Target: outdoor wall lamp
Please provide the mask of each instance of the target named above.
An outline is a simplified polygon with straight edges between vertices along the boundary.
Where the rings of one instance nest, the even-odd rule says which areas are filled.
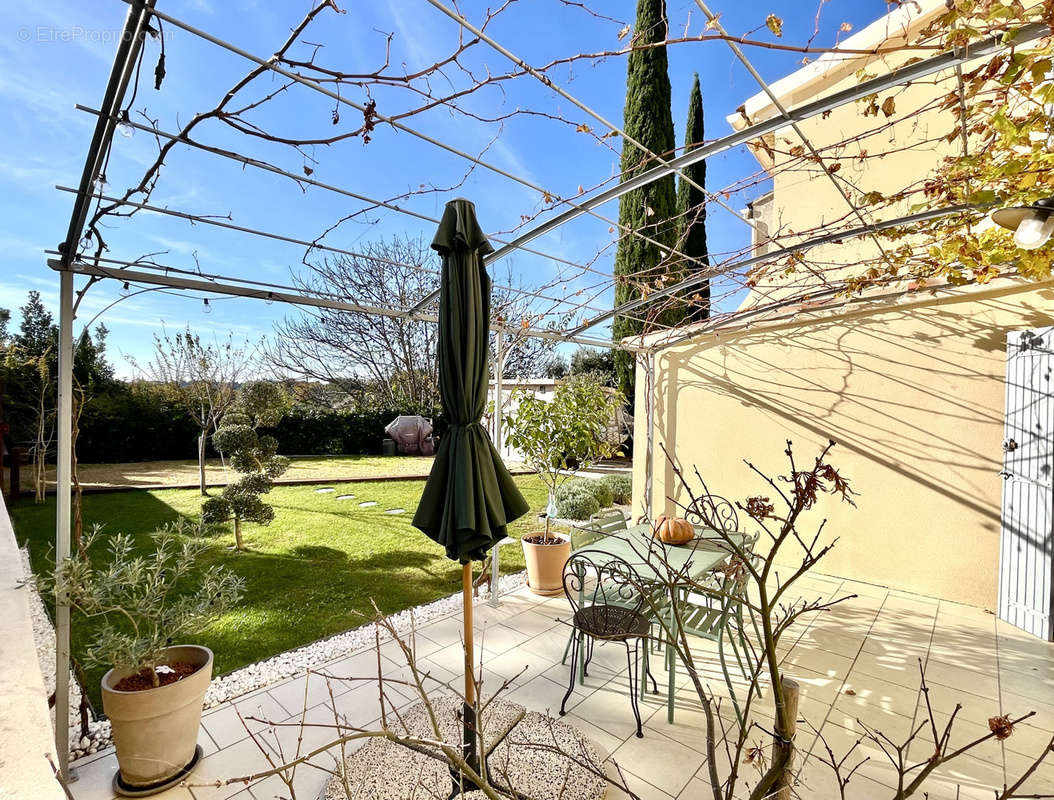
[[[991,216],[993,221],[1000,226],[1015,232],[1014,239],[1016,245],[1022,249],[1031,250],[1041,247],[1049,240],[1054,230],[1054,196],[1036,201],[1033,205],[1004,208],[994,211]]]

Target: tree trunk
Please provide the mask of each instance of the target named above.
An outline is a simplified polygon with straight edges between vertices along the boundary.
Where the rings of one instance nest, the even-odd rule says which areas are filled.
[[[777,800],[791,800],[794,793],[793,789],[794,771],[794,749],[793,744],[787,745],[786,742],[793,740],[796,732],[796,721],[800,688],[798,682],[791,678],[780,676],[783,689],[784,711],[783,717],[786,722],[787,731],[779,731],[779,714],[773,729],[778,738],[773,742],[772,757],[774,761],[778,759],[782,748],[789,747],[790,751],[785,763],[782,776],[776,780],[774,796]]]
[[[206,430],[202,428],[198,443],[198,455],[199,477],[200,491],[202,496],[207,496],[205,469]]]
[[[236,515],[234,518],[234,531],[236,543],[236,549],[240,551],[246,549],[242,538],[240,526],[240,520]]]

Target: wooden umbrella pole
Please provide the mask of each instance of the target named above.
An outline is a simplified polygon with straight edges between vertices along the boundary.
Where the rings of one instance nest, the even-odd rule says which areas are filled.
[[[470,562],[463,565],[463,572],[462,576],[463,590],[464,640],[465,666],[465,700],[468,705],[474,706],[475,700],[475,689],[473,675],[474,668],[473,661],[473,644],[474,640],[473,629],[472,576],[472,564]]]
[[[472,577],[472,563],[463,564],[462,580],[463,584],[464,647],[465,660],[464,664],[465,698],[463,709],[464,721],[463,740],[465,760],[474,771],[479,772],[479,760],[477,750],[477,727],[475,703],[475,687],[473,675],[473,645],[474,641],[473,628]],[[468,788],[462,775],[461,790]]]

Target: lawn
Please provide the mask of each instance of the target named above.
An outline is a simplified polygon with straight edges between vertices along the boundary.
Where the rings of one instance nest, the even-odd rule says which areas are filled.
[[[290,458],[290,469],[283,475],[282,480],[327,480],[395,476],[427,476],[433,461],[432,457],[360,455],[346,456],[299,456]],[[80,482],[86,486],[185,486],[198,484],[198,464],[196,460],[168,460],[124,463],[83,463],[78,466]],[[212,484],[224,484],[238,476],[217,459],[208,459],[206,463],[206,482]],[[23,485],[29,487],[32,483],[31,471],[27,468],[23,471]],[[50,467],[45,480],[50,485],[54,485],[54,467]]]
[[[318,494],[319,485],[276,487],[268,497],[277,515],[271,526],[245,525],[243,529],[249,552],[232,551],[233,533],[226,529],[209,540],[206,564],[223,563],[245,579],[247,588],[243,602],[194,639],[214,650],[218,675],[282,652],[364,624],[373,599],[384,612],[392,613],[453,593],[460,587],[460,567],[446,558],[442,549],[410,525],[424,481],[393,481],[338,485],[334,493]],[[145,549],[149,544],[148,534],[158,523],[198,512],[202,498],[196,490],[149,490],[85,495],[85,526],[103,522],[109,531],[133,533]],[[12,506],[11,514],[19,543],[28,543],[35,570],[52,558],[55,514],[53,498],[41,507],[24,498]],[[534,511],[512,525],[512,535],[519,536],[536,525],[537,511],[546,505],[545,487],[535,475],[515,478]],[[73,652],[80,655],[95,623],[74,616]],[[524,568],[521,549],[507,546],[501,550],[503,573]],[[88,671],[88,688],[94,704],[98,702],[98,682],[104,670],[97,668]],[[357,495],[354,500],[337,500],[343,492]],[[374,507],[357,506],[363,500],[378,502]],[[395,515],[384,511],[402,507],[406,513]]]

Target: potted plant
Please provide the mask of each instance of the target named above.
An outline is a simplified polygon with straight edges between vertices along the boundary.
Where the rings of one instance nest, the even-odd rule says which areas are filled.
[[[562,570],[570,552],[570,538],[565,534],[551,531],[551,520],[557,513],[556,492],[565,481],[573,476],[575,470],[586,470],[597,461],[615,454],[619,445],[609,434],[609,428],[623,402],[619,393],[605,386],[597,376],[588,373],[569,377],[557,386],[552,399],[547,401],[530,392],[519,390],[513,393],[512,404],[514,409],[508,416],[506,439],[538,474],[548,489],[548,505],[546,509],[544,530],[528,534],[522,538],[530,589],[537,594],[553,595],[562,592]]]
[[[207,546],[187,522],[170,523],[151,534],[153,548],[145,554],[138,552],[132,537],[122,533],[104,538],[98,525],[85,534],[81,547],[67,562],[57,581],[54,572],[41,580],[53,590],[57,584],[73,610],[103,622],[87,645],[85,662],[111,667],[102,678],[103,711],[110,720],[119,768],[113,784],[119,794],[139,796],[160,791],[182,779],[200,758],[197,740],[204,697],[212,678],[213,654],[207,647],[179,643],[233,606],[243,594],[244,580],[224,568],[214,565],[201,570],[197,563]],[[92,552],[104,548],[106,555],[93,563]]]

